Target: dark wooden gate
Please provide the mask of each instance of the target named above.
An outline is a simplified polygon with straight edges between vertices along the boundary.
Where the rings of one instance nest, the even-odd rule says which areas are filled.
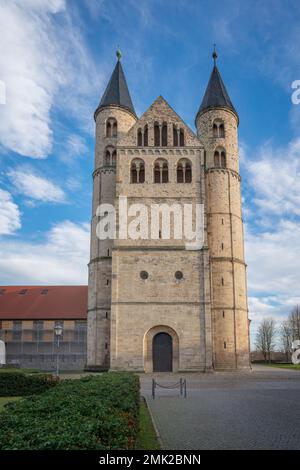
[[[173,353],[172,346],[172,338],[169,334],[165,333],[159,333],[154,336],[153,341],[153,372],[171,372],[172,370]]]

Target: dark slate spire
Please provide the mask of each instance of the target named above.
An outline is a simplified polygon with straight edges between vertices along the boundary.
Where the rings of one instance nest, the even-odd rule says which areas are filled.
[[[205,110],[211,108],[215,108],[224,107],[229,109],[236,114],[237,118],[238,115],[234,107],[228,94],[220,74],[216,63],[217,59],[217,53],[215,49],[212,56],[214,60],[214,66],[202,102],[198,111],[197,115]]]
[[[119,49],[116,53],[118,60],[109,82],[98,107],[95,112],[95,120],[99,110],[107,106],[113,105],[121,107],[126,109],[130,112],[135,116],[136,115],[131,99],[122,66],[120,61],[121,57],[121,53]]]

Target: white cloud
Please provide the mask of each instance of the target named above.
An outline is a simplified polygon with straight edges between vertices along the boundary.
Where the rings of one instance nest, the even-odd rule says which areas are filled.
[[[269,143],[263,145],[260,149],[256,160],[247,160],[245,168],[249,173],[249,178],[251,181],[251,186],[255,193],[254,202],[262,212],[278,215],[300,215],[300,187],[299,183],[300,175],[300,138],[294,140],[285,148],[275,148]]]
[[[89,224],[76,224],[69,221],[64,221],[54,226],[46,236],[45,242],[32,243],[11,241],[9,242],[0,242],[0,284],[87,284],[87,265],[89,258]]]
[[[12,197],[10,193],[4,190],[0,189],[0,235],[7,235],[13,233],[21,227],[21,222],[20,218],[21,218],[20,212],[18,206],[13,202]]]
[[[23,155],[35,158],[45,158],[51,153],[53,142],[53,126],[51,120],[51,112],[54,106],[67,110],[83,121],[82,125],[87,127],[84,118],[90,111],[90,99],[100,81],[94,78],[100,75],[95,72],[95,66],[88,52],[77,22],[75,27],[72,15],[76,15],[76,5],[68,9],[64,0],[3,0],[0,5],[1,52],[0,57],[0,80],[4,82],[6,87],[6,105],[0,106],[0,143],[8,149]]]
[[[58,186],[49,180],[38,175],[31,170],[21,168],[17,170],[10,170],[8,173],[9,178],[14,186],[16,191],[25,196],[32,199],[44,202],[49,202],[60,203],[65,202],[66,199],[64,191]]]

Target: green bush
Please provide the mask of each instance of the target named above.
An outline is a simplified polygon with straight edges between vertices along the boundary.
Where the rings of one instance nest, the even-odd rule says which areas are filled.
[[[26,375],[22,373],[18,372],[8,372],[4,374],[0,374],[0,396],[24,396],[41,393],[47,390],[56,384],[56,380],[52,380],[52,375],[41,374],[35,375]]]
[[[59,383],[53,388],[40,395],[32,396],[15,403],[10,403],[0,415],[0,450],[40,450],[113,449],[130,449],[134,448],[137,433],[139,406],[139,381],[137,377],[131,374],[119,373],[107,373],[100,376],[90,376],[82,379],[68,380]]]

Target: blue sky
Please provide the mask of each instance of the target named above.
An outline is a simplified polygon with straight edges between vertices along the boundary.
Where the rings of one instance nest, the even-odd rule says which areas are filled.
[[[300,217],[300,105],[291,104],[292,82],[300,79],[300,10],[298,0],[237,1],[167,0],[0,0],[0,90],[6,87],[6,103],[0,105],[0,284],[74,284],[87,282],[87,264],[89,257],[89,229],[94,137],[93,115],[115,64],[115,50],[119,45],[123,54],[122,62],[137,114],[141,115],[160,93],[194,131],[194,118],[205,90],[212,66],[211,52],[213,43],[217,44],[219,69],[240,118],[239,136],[248,273],[250,315],[254,331],[261,318],[273,315],[279,323],[300,299],[299,285]]]

